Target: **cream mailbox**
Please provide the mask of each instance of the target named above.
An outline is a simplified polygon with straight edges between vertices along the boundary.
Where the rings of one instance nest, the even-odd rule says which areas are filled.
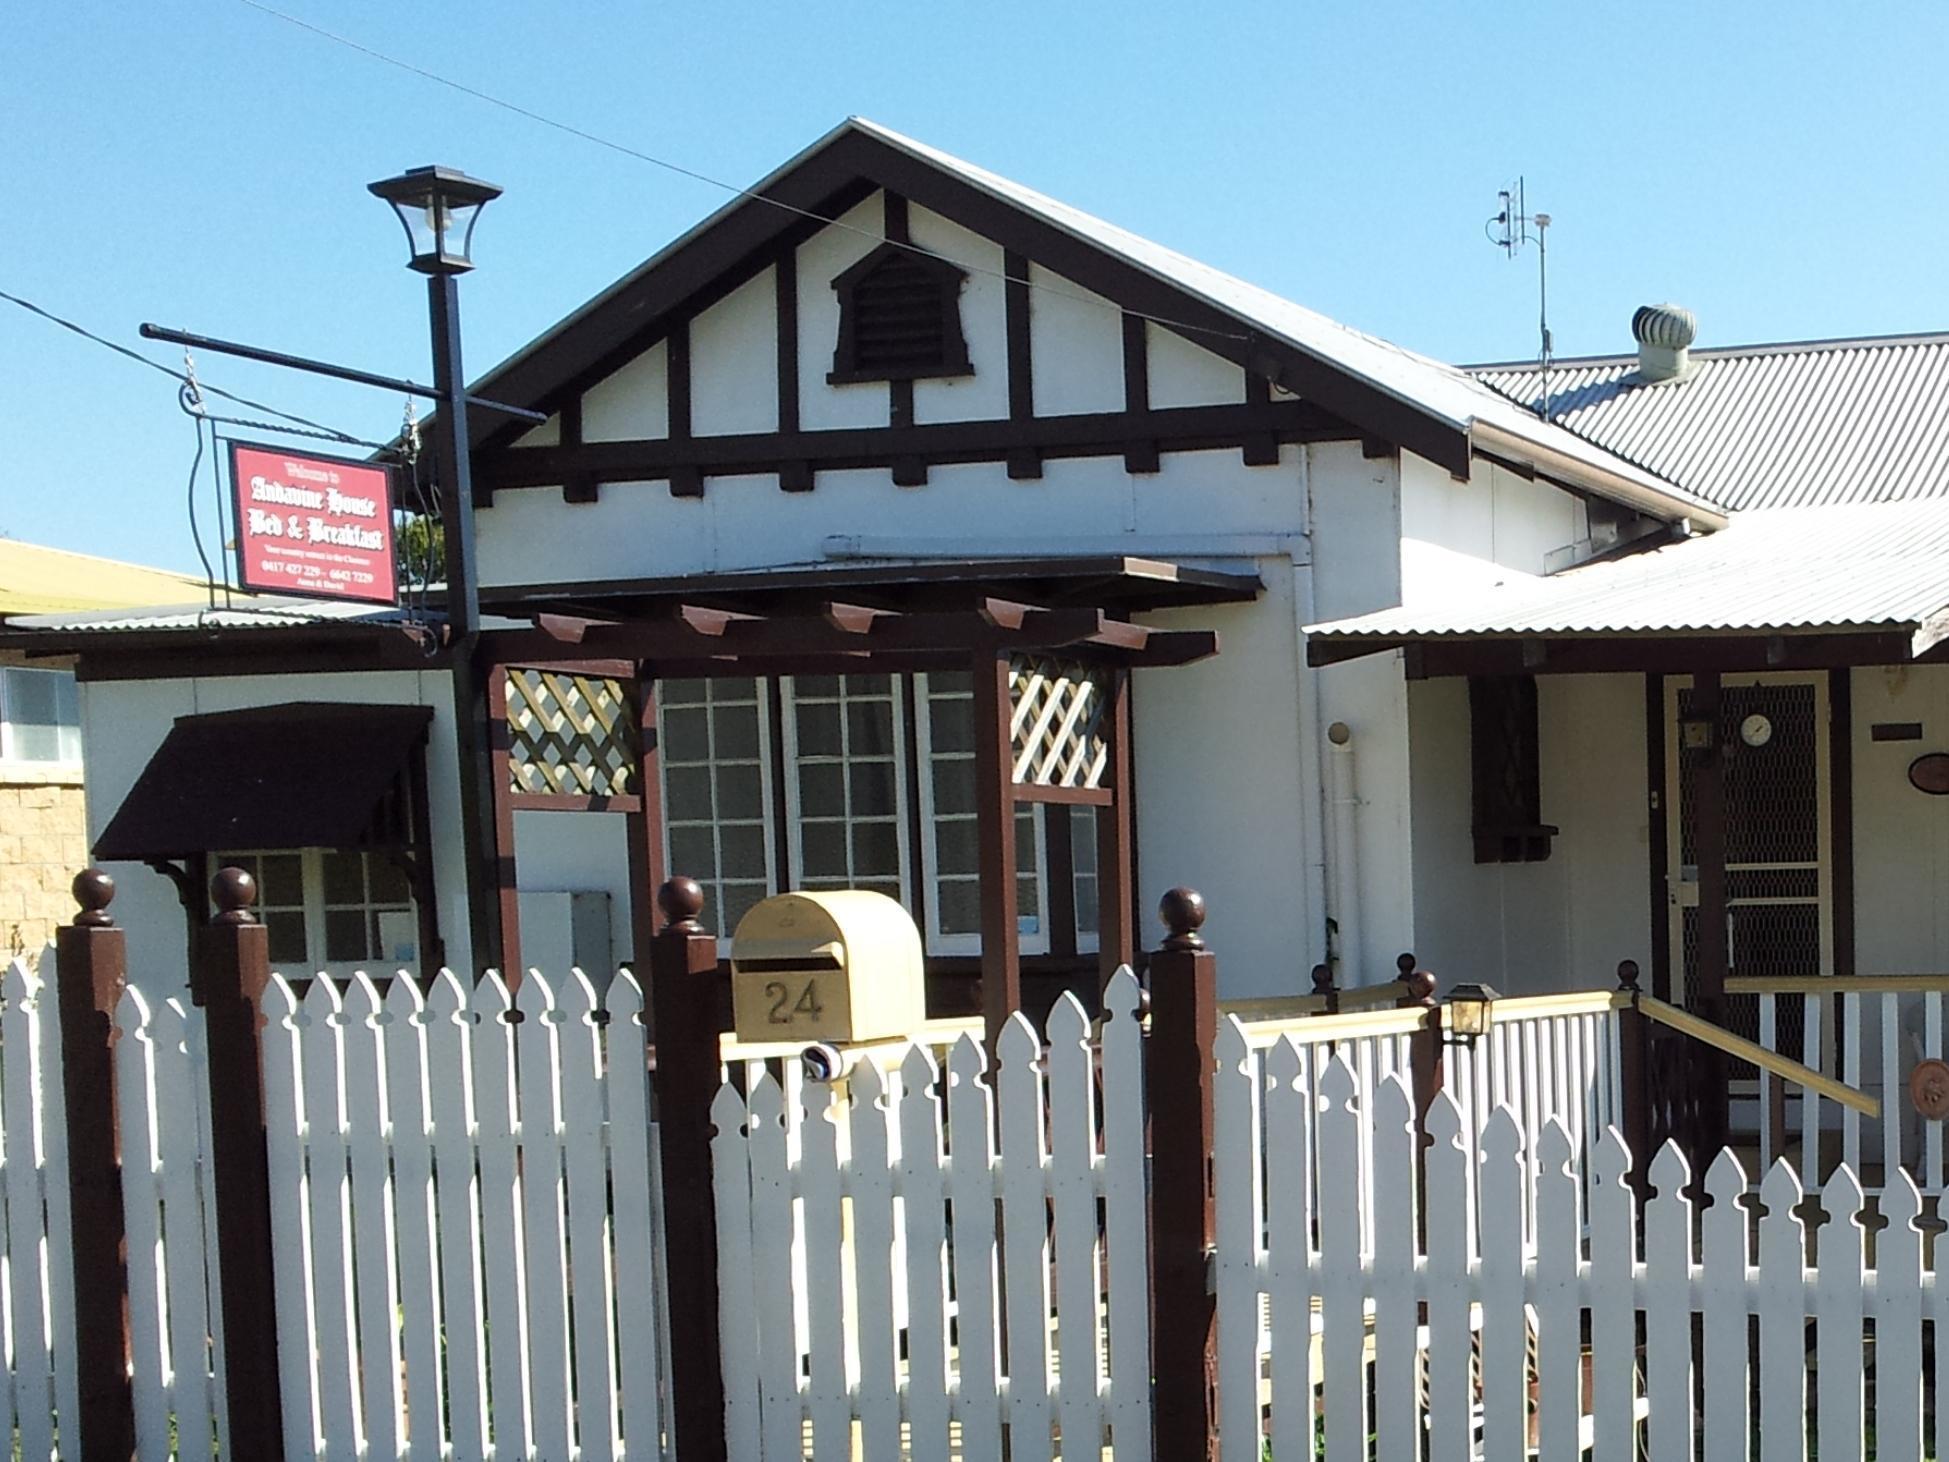
[[[735,930],[731,954],[734,1020],[738,1039],[747,1042],[796,1041],[862,1042],[901,1036],[916,1030],[925,1019],[921,940],[912,917],[896,900],[872,891],[844,890],[831,892],[787,893],[765,899],[747,912]]]

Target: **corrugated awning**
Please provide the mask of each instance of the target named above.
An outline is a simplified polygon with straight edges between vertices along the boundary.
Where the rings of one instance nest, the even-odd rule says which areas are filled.
[[[1753,512],[1737,514],[1727,530],[1543,577],[1512,574],[1474,589],[1454,586],[1426,602],[1307,627],[1315,663],[1393,646],[1443,640],[1608,638],[1865,632],[1910,634],[1913,655],[1924,654],[1949,635],[1949,500]]]
[[[97,859],[151,861],[225,850],[312,847],[351,847],[405,841],[411,817],[403,792],[410,755],[425,738],[433,712],[426,706],[314,703],[286,704],[179,718],[95,843]]]

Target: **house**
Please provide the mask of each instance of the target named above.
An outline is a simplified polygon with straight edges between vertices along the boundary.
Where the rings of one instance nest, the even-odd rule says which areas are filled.
[[[1933,628],[1949,589],[1930,552],[1948,523],[1937,401],[1940,340],[1693,353],[1683,311],[1641,312],[1642,356],[1559,365],[1546,408],[1526,367],[1458,368],[1397,348],[875,124],[848,120],[481,379],[477,393],[549,414],[539,428],[470,416],[486,666],[498,725],[495,827],[467,848],[438,614],[337,604],[34,619],[5,642],[79,657],[95,848],[121,881],[117,915],[172,947],[211,858],[255,860],[277,960],[327,969],[436,956],[469,965],[469,869],[499,890],[504,951],[605,965],[639,947],[663,870],[697,875],[719,931],[770,890],[857,884],[899,896],[923,928],[937,1009],[969,1008],[1002,969],[1042,997],[1133,951],[1157,891],[1184,882],[1205,891],[1228,997],[1292,994],[1329,958],[1344,985],[1381,983],[1408,949],[1441,973],[1521,993],[1604,984],[1628,957],[1677,994],[1720,987],[1726,969],[1939,967],[1945,938],[1928,892],[1949,845],[1905,767],[1946,735]],[[990,775],[1000,744],[1012,754],[1012,790]],[[169,810],[231,806],[229,822]]]
[[[71,663],[29,662],[21,652],[0,651],[0,957],[35,957],[73,910],[69,884],[89,853],[77,688]],[[197,581],[166,571],[0,538],[0,627],[21,616],[139,605],[186,596]]]

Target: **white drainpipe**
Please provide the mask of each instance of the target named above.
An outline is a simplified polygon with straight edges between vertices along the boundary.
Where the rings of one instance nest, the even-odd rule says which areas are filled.
[[[1342,988],[1352,988],[1365,983],[1365,967],[1361,946],[1360,883],[1356,833],[1357,793],[1352,729],[1343,721],[1334,721],[1327,729],[1329,794],[1331,809],[1331,839],[1328,863],[1329,910],[1336,926],[1339,963],[1335,978]]]

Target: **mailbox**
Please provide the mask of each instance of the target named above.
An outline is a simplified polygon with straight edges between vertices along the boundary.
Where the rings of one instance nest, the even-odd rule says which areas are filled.
[[[731,955],[734,1021],[738,1040],[749,1042],[800,1041],[860,1042],[903,1036],[919,1028],[925,1017],[921,938],[912,917],[899,902],[875,891],[789,892],[765,899],[747,912],[735,930]]]

